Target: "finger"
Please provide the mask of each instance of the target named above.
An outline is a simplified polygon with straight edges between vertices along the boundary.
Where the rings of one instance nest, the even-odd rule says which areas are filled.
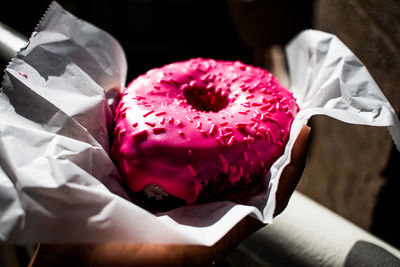
[[[281,176],[276,194],[276,206],[274,216],[276,216],[282,212],[286,207],[290,198],[296,187],[300,179],[303,172],[305,166],[308,143],[308,139],[311,129],[308,125],[304,125],[301,130],[293,146],[291,154],[291,161],[284,169]]]
[[[311,129],[309,126],[305,125],[304,124],[293,146],[291,156],[291,160],[290,165],[294,165],[295,167],[299,169],[303,169],[305,165],[305,161],[307,152],[308,144],[308,140]]]

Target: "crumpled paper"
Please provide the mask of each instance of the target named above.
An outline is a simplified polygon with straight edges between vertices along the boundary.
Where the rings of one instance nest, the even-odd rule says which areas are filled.
[[[181,243],[212,246],[243,218],[250,215],[266,223],[271,223],[275,204],[275,194],[281,172],[290,160],[290,151],[301,128],[313,114],[323,114],[349,123],[387,126],[398,149],[400,142],[400,123],[393,109],[363,65],[342,42],[332,35],[322,32],[310,30],[303,32],[288,45],[287,52],[292,89],[302,109],[295,119],[285,153],[272,167],[265,178],[263,191],[253,195],[242,204],[224,201],[186,206],[161,214],[155,215],[130,202],[117,170],[109,156],[109,138],[112,116],[109,97],[125,85],[127,63],[122,48],[115,39],[100,29],[75,17],[53,2],[27,44],[6,68],[0,98],[0,241],[11,243],[73,243],[116,242]]]

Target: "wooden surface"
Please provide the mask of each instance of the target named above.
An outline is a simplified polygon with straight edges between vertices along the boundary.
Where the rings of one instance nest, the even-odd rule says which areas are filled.
[[[400,203],[400,185],[387,178],[391,176],[399,176],[398,170],[388,164],[393,148],[393,143],[387,130],[382,128],[374,128],[363,126],[352,126],[324,117],[317,117],[311,120],[312,131],[311,142],[308,164],[298,189],[305,194],[367,230],[371,230],[376,222],[384,220],[380,227],[386,230],[389,236],[400,236],[398,227],[389,227],[396,219],[394,213],[398,208],[395,203]],[[355,53],[366,66],[398,114],[400,109],[400,34],[400,2],[393,0],[386,1],[368,0],[317,0],[314,7],[314,28],[335,34]],[[385,205],[385,214],[377,215],[375,207],[381,203],[382,197],[381,190],[390,187],[392,193]]]

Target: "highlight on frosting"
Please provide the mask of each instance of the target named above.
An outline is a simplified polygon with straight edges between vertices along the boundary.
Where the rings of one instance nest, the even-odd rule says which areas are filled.
[[[235,62],[197,58],[182,62],[173,63],[160,68],[153,69],[131,82],[121,93],[121,99],[116,109],[115,126],[113,134],[112,155],[126,184],[135,192],[156,187],[163,195],[167,193],[184,200],[189,204],[194,203],[201,192],[211,185],[224,184],[219,188],[212,188],[216,192],[227,190],[227,183],[231,188],[240,182],[249,183],[262,177],[282,154],[289,137],[290,127],[299,108],[291,92],[286,89],[266,70]]]

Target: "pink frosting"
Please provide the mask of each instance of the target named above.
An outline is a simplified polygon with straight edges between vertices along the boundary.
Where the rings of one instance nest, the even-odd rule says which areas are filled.
[[[141,191],[147,186],[153,184],[161,186],[171,195],[183,199],[188,203],[194,203],[204,185],[224,176],[233,185],[241,181],[249,182],[253,179],[259,179],[283,153],[294,117],[299,109],[291,92],[281,86],[273,76],[265,70],[240,63],[198,58],[186,61],[170,64],[163,67],[151,70],[135,79],[121,94],[121,99],[116,110],[114,135],[112,154],[127,185],[134,191]]]

